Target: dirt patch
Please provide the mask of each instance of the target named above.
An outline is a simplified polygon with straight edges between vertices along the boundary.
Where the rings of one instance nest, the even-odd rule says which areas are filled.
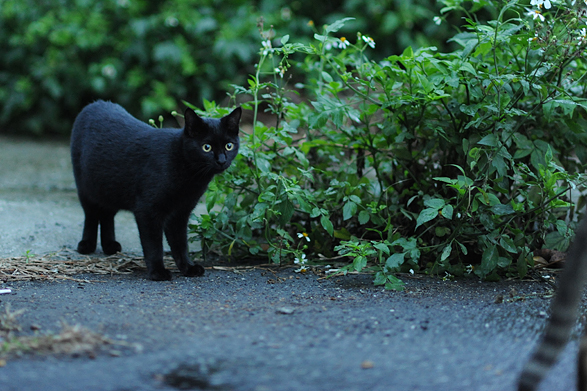
[[[4,308],[4,312],[0,313],[0,359],[0,367],[6,365],[6,359],[10,357],[21,356],[28,353],[46,355],[51,354],[56,355],[85,356],[93,358],[106,346],[129,346],[127,343],[113,340],[78,324],[70,325],[63,321],[61,323],[61,330],[57,333],[39,333],[35,325],[30,328],[36,332],[32,335],[18,335],[23,330],[17,318],[26,311],[22,310],[12,311],[8,303]],[[110,355],[118,355],[119,351],[111,350]]]

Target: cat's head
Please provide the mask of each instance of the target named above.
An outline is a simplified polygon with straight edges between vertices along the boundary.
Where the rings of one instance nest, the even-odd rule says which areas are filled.
[[[191,109],[187,109],[184,116],[185,120],[184,135],[184,149],[188,161],[193,162],[203,174],[217,174],[227,169],[238,153],[239,145],[239,125],[242,109],[239,107],[226,116],[219,119],[209,118],[203,118],[199,116]]]

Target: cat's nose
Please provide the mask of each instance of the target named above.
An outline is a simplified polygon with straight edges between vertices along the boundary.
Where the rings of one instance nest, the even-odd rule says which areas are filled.
[[[218,164],[222,166],[223,165],[226,163],[226,158],[225,154],[220,154],[219,156],[218,154],[217,160]]]

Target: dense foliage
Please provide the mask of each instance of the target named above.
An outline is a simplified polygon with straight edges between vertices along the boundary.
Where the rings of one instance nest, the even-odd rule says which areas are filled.
[[[511,275],[524,276],[533,262],[531,251],[543,247],[565,251],[572,236],[587,154],[585,56],[587,33],[583,1],[533,1],[392,0],[325,2],[178,0],[151,2],[144,0],[0,0],[0,124],[2,130],[23,133],[68,133],[76,113],[87,103],[99,98],[115,100],[143,120],[181,108],[181,99],[205,108],[200,113],[214,117],[228,113],[228,106],[242,104],[252,119],[252,126],[245,126],[241,152],[230,171],[216,178],[206,196],[207,212],[191,227],[193,240],[202,240],[204,252],[216,251],[230,257],[266,257],[275,262],[296,262],[301,272],[311,263],[345,262],[338,272],[374,270],[376,283],[390,289],[402,288],[397,272],[425,272],[449,276],[473,273],[488,280]]]
[[[426,271],[450,276],[473,272],[484,279],[497,279],[501,275],[525,275],[533,261],[531,251],[543,247],[565,250],[572,235],[573,204],[568,201],[583,187],[582,170],[587,157],[585,123],[585,18],[576,5],[535,0],[529,5],[514,1],[508,2],[445,0],[439,22],[456,11],[465,16],[465,23],[451,40],[459,49],[444,53],[435,48],[405,49],[402,53],[373,62],[370,51],[379,43],[363,34],[341,36],[341,28],[353,19],[342,19],[317,30],[311,43],[292,42],[290,36],[263,27],[258,65],[245,86],[235,86],[233,100],[244,94],[252,100],[244,106],[254,112],[254,127],[243,138],[242,152],[230,172],[216,178],[205,198],[209,214],[201,216],[192,228],[197,238],[203,239],[204,251],[215,250],[230,256],[263,255],[276,262],[296,262],[302,272],[308,263],[344,259],[351,261],[339,272],[360,271],[369,266],[375,273],[375,283],[397,290],[403,285],[393,273]],[[205,108],[207,115],[220,115],[228,111],[208,101]],[[476,13],[494,14],[496,18],[482,23]],[[257,121],[262,110],[270,114],[270,120]],[[307,80],[293,86],[291,80]]]
[[[76,114],[88,103],[98,98],[114,100],[144,120],[159,113],[181,108],[181,99],[197,102],[222,99],[231,84],[245,82],[248,74],[254,72],[258,42],[257,20],[262,16],[267,23],[303,39],[310,36],[309,19],[320,25],[334,20],[345,14],[358,15],[349,29],[367,29],[376,38],[381,37],[378,50],[380,57],[399,52],[409,45],[427,45],[445,43],[450,30],[448,26],[439,26],[431,22],[435,7],[435,0],[379,0],[366,3],[354,0],[331,2],[268,0],[249,1],[241,0],[170,0],[158,2],[142,0],[0,0],[0,132],[45,134],[69,132]]]

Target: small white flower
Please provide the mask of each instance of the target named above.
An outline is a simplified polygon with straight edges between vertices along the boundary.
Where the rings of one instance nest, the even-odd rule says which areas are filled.
[[[375,48],[375,44],[374,40],[370,37],[365,35],[362,35],[362,37],[363,41],[367,43],[371,48]]]
[[[307,263],[306,256],[303,252],[301,255],[301,257],[296,257],[296,259],[294,261],[295,264],[300,265],[300,268],[296,269],[295,272],[298,273],[304,273],[309,270],[306,264]]]
[[[582,28],[579,32],[579,36],[578,38],[579,42],[582,42],[586,40],[587,38],[587,30],[586,28]]]
[[[307,261],[306,258],[306,254],[302,253],[301,257],[296,257],[296,259],[294,261],[295,264],[301,265],[305,265]]]
[[[544,7],[546,9],[550,9],[551,8],[551,4],[550,0],[531,0],[530,4],[533,5],[538,6],[536,7],[540,8]]]
[[[283,78],[285,73],[285,68],[282,66],[275,68],[274,71],[277,75],[278,73],[280,77]]]
[[[436,16],[433,18],[433,22],[437,25],[440,25],[442,23],[442,19],[438,16]]]
[[[414,275],[414,271],[415,270],[411,269],[409,270],[410,274]]]
[[[541,22],[544,22],[545,19],[540,10],[529,10],[528,14],[526,15],[533,16],[534,21],[535,20],[536,20],[538,17]]]
[[[303,233],[297,233],[298,238],[304,238],[307,242],[311,242],[310,241],[309,235],[305,232],[301,232]]]
[[[299,273],[304,273],[308,271],[308,270],[306,266],[301,266],[300,268],[295,270],[294,272]]]
[[[273,52],[273,50],[271,42],[268,38],[267,40],[262,41],[263,51],[263,55],[266,55]]]
[[[337,48],[341,49],[345,49],[350,46],[350,42],[344,37],[341,37],[339,40],[335,41],[334,46]]]
[[[538,40],[538,34],[535,34],[534,37],[528,38],[528,41],[529,43],[534,42]]]

